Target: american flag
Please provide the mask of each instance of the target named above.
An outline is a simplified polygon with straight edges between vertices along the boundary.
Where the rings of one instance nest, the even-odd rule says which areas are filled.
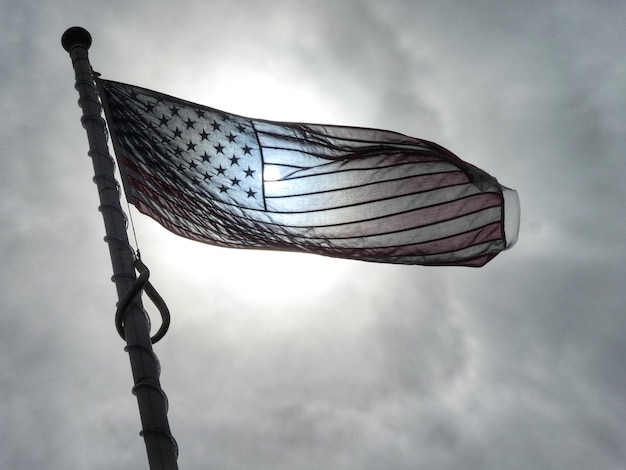
[[[516,193],[500,185],[495,178],[467,163],[437,144],[388,131],[353,127],[274,122],[238,116],[132,85],[98,79],[98,85],[128,201],[177,235],[219,246],[308,252],[336,257],[378,262],[407,264],[481,266],[516,241],[518,212]]]

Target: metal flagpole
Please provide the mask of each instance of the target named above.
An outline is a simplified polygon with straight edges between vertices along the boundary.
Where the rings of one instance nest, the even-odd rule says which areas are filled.
[[[177,445],[171,434],[167,417],[167,399],[160,385],[158,360],[153,351],[149,319],[144,309],[139,295],[129,302],[128,293],[137,290],[134,251],[129,243],[126,228],[126,217],[120,205],[119,186],[114,175],[115,164],[108,151],[105,122],[101,115],[102,110],[87,53],[91,43],[91,36],[84,28],[72,27],[63,34],[62,45],[70,55],[75,73],[75,87],[79,94],[79,104],[83,113],[81,121],[87,133],[89,144],[89,155],[92,159],[95,175],[93,179],[98,189],[100,200],[100,207],[105,227],[105,240],[108,244],[113,270],[112,279],[116,286],[119,301],[129,304],[123,318],[123,332],[127,345],[125,349],[129,354],[134,383],[133,392],[137,398],[142,428],[141,434],[145,442],[150,470],[177,470]]]

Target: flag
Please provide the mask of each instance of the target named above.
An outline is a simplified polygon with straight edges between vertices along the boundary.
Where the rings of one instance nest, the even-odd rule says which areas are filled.
[[[98,86],[127,199],[141,211],[178,235],[210,244],[227,247],[296,251],[366,261],[407,264],[481,266],[516,241],[519,211],[516,193],[500,185],[494,178],[435,143],[384,130],[326,125],[275,122],[239,116],[128,84],[98,79]]]

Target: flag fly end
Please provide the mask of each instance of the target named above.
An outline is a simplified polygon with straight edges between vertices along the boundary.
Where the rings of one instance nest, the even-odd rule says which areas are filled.
[[[521,212],[518,191],[503,187],[504,209],[504,226],[506,245],[506,249],[508,249],[515,245],[518,239]]]

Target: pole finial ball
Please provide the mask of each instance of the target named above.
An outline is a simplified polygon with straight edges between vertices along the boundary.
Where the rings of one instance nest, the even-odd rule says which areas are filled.
[[[72,27],[67,29],[63,35],[61,40],[63,48],[69,53],[74,46],[82,46],[88,49],[91,45],[92,41],[92,37],[88,31],[81,27]]]

